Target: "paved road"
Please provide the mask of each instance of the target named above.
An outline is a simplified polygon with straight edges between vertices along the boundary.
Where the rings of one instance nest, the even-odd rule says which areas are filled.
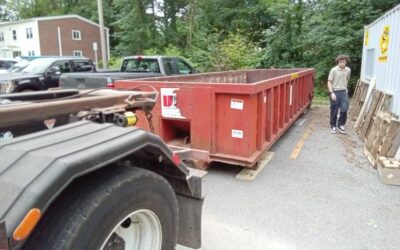
[[[299,119],[271,149],[275,154],[266,167],[252,183],[236,180],[235,176],[241,169],[219,165],[211,167],[205,181],[206,198],[203,209],[203,250],[219,250],[322,249],[359,249],[365,250],[400,249],[400,186],[389,186],[380,183],[376,170],[372,169],[362,152],[362,144],[352,130],[346,135],[339,134],[333,135],[329,133],[328,118],[328,106],[313,107],[307,114]],[[296,160],[290,159],[290,155],[308,127],[312,130]],[[178,245],[177,250],[187,249]]]

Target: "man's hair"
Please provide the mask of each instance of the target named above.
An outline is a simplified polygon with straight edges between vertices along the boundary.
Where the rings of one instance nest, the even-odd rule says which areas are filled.
[[[349,62],[350,60],[348,55],[347,55],[341,54],[343,55],[338,55],[335,60],[336,64],[337,63],[341,60],[346,60],[346,62]]]

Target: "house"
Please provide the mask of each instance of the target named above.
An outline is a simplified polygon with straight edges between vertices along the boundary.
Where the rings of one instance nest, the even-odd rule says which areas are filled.
[[[102,59],[102,55],[100,43],[100,30],[98,24],[80,16],[76,15],[65,15],[61,16],[40,17],[12,22],[0,22],[0,57],[9,58],[14,58],[20,56],[81,56],[89,58],[95,61]],[[109,59],[109,29],[105,28],[107,54]]]

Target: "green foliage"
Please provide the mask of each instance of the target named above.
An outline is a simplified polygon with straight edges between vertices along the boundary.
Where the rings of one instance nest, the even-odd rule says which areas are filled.
[[[160,49],[159,49],[155,47],[153,48],[145,49],[143,53],[143,55],[154,55],[163,54]]]
[[[234,34],[230,33],[228,37],[218,44],[218,52],[219,58],[216,59],[221,60],[216,64],[217,70],[234,70],[239,69],[250,68],[254,65],[259,61],[259,53],[257,52],[257,48],[252,42],[248,41],[245,37],[238,34],[238,33]]]
[[[242,69],[254,67],[254,66],[260,59],[260,55],[257,51],[258,49],[256,45],[238,33],[233,34],[233,33],[224,38],[224,35],[216,34],[211,34],[206,37],[204,36],[198,41],[197,46],[193,46],[189,49],[186,49],[182,54],[176,54],[188,58],[201,72],[212,71],[218,71]]]
[[[363,31],[363,27],[397,4],[398,0],[311,0],[305,1],[291,0],[125,0],[103,0],[103,8],[105,19],[105,25],[109,27],[111,32],[111,49],[113,56],[110,61],[111,67],[119,67],[121,57],[136,54],[155,55],[162,54],[186,57],[202,72],[260,67],[312,67],[316,69],[317,77],[317,85],[316,92],[322,95],[326,88],[326,79],[330,68],[334,66],[334,58],[339,54],[349,54],[351,58],[349,65],[352,70],[350,85],[354,86],[360,72]],[[98,22],[97,1],[91,0],[0,0],[0,19],[7,20],[53,15],[77,14],[96,22]]]
[[[109,60],[109,68],[112,69],[120,69],[120,68],[122,64],[123,58],[121,57],[116,57],[112,56]]]
[[[350,55],[351,61],[348,65],[352,70],[352,77],[350,81],[350,90],[354,87],[357,80],[360,74],[363,33],[364,25],[369,24],[386,11],[395,5],[395,1],[391,0],[387,1],[381,1],[361,0],[357,1],[347,0],[338,0],[334,1],[326,0],[320,0],[318,1],[289,1],[283,4],[274,6],[274,12],[279,16],[277,24],[271,27],[264,32],[264,38],[267,45],[264,50],[263,58],[258,65],[265,67],[273,66],[278,67],[312,67],[316,69],[317,79],[317,86],[316,90],[321,92],[325,89],[326,81],[330,68],[335,65],[334,59],[339,54],[346,54]]]
[[[177,47],[172,45],[167,45],[169,46],[165,48],[164,53],[165,55],[172,56],[183,56],[183,54],[180,48]]]

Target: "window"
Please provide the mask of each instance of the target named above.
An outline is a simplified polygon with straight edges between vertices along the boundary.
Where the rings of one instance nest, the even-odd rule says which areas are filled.
[[[12,32],[13,36],[13,40],[17,40],[17,37],[16,30],[13,30]]]
[[[174,73],[174,71],[173,60],[169,58],[165,58],[164,63],[165,73],[168,75],[170,75]]]
[[[81,40],[81,32],[78,30],[72,30],[72,39],[75,40]]]
[[[375,49],[373,48],[369,49],[367,49],[366,56],[366,63],[364,71],[365,77],[370,79],[370,78],[374,76],[374,72],[375,54]]]
[[[0,32],[0,42],[4,42],[4,33],[2,32]]]
[[[18,62],[15,61],[4,61],[3,64],[5,67],[5,68],[9,69],[10,68],[15,64]]]
[[[93,67],[92,63],[89,61],[74,61],[75,69],[78,72],[92,71]]]
[[[21,51],[14,51],[13,54],[13,58],[20,57],[21,55]]]
[[[35,56],[35,51],[31,50],[33,51],[28,51],[28,56]]]
[[[13,66],[16,62],[15,61],[1,60],[0,61],[0,70],[3,70],[8,69]]]
[[[80,57],[82,56],[82,51],[80,50],[74,50],[73,52],[73,56]]]
[[[159,73],[160,71],[158,64],[157,59],[145,58],[146,59],[140,58],[134,58],[132,59],[124,60],[124,62],[121,69],[122,71],[133,72],[148,72]]]
[[[185,63],[185,62],[181,60],[177,60],[177,64],[179,72],[179,74],[191,74],[192,72],[192,71],[191,67],[186,64],[188,63]]]
[[[65,73],[72,72],[70,62],[68,61],[59,61],[61,62],[57,62],[52,65],[52,68],[55,67],[59,69],[60,73]]]
[[[27,39],[32,39],[33,37],[33,35],[32,28],[26,28],[26,35]]]

